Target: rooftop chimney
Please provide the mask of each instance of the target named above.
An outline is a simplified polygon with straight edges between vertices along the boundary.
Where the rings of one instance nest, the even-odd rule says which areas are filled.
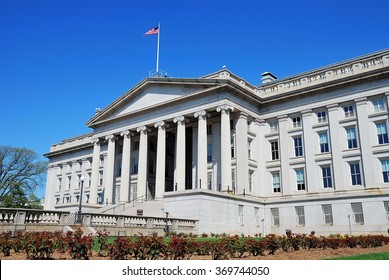
[[[263,84],[266,84],[274,81],[278,78],[276,76],[269,72],[265,72],[261,74],[262,78],[261,79]]]

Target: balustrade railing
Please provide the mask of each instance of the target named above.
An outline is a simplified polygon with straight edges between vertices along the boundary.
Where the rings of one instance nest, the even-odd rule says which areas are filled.
[[[148,229],[161,229],[165,227],[167,222],[169,228],[175,230],[196,230],[196,220],[182,219],[175,219],[158,217],[130,216],[113,214],[91,213],[82,213],[84,226],[97,227],[112,227]],[[75,213],[58,211],[53,211],[29,209],[0,208],[0,232],[1,230],[1,226],[16,225],[20,225],[31,226],[35,225],[44,226],[51,226],[56,225],[61,226],[71,225],[75,224]]]

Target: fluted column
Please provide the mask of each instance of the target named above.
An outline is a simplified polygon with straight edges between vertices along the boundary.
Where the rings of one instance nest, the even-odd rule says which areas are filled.
[[[287,195],[291,194],[297,190],[295,182],[290,182],[290,175],[289,152],[289,143],[288,130],[287,123],[288,119],[287,115],[278,116],[279,128],[279,144],[281,167],[281,184],[282,194]]]
[[[131,142],[131,134],[129,130],[128,130],[121,132],[120,136],[123,136],[123,141],[122,162],[121,178],[120,195],[120,202],[127,202],[129,201],[130,193],[130,174]]]
[[[180,116],[173,119],[174,123],[177,123],[176,146],[176,169],[175,184],[173,185],[177,185],[177,190],[185,190],[185,168],[186,164],[185,157],[185,145],[186,141],[185,136],[185,118],[184,116]]]
[[[221,172],[221,188],[223,192],[229,188],[232,189],[232,182],[231,159],[231,138],[230,117],[230,113],[234,111],[234,108],[228,105],[224,105],[217,107],[216,111],[221,113]]]
[[[197,177],[198,181],[197,183],[198,187],[207,188],[207,124],[206,120],[207,114],[205,110],[201,110],[203,111],[196,112],[194,115],[195,118],[198,118],[198,139],[197,144],[198,142],[197,157]]]
[[[371,140],[370,133],[365,131],[369,126],[368,110],[367,99],[366,97],[359,99],[355,100],[357,112],[358,125],[360,145],[362,161],[362,166],[363,171],[364,183],[365,187],[371,187],[376,185],[380,182],[375,182],[374,174],[375,174],[373,158],[372,142]]]
[[[99,181],[100,157],[100,142],[98,138],[94,138],[92,143],[94,144],[93,150],[92,163],[92,173],[90,195],[89,203],[92,204],[97,204],[98,190]]]
[[[332,160],[333,173],[334,190],[343,190],[345,189],[343,177],[343,166],[342,150],[341,141],[338,140],[343,138],[342,137],[340,129],[339,120],[338,104],[332,104],[327,106],[328,111],[329,133],[331,146]]]
[[[108,142],[107,159],[104,176],[104,202],[110,204],[114,203],[113,202],[113,190],[114,174],[115,152],[115,136],[113,135],[109,135],[105,138]]]
[[[137,131],[140,132],[139,154],[138,167],[138,175],[137,192],[137,196],[140,197],[146,198],[146,194],[148,193],[147,188],[147,164],[148,134],[148,130],[146,126],[142,126],[137,128]]]
[[[162,194],[165,190],[165,172],[166,150],[166,125],[164,121],[160,121],[160,122],[155,123],[155,127],[158,129],[157,144],[156,170],[156,176],[155,195],[155,199],[159,199],[162,198]]]
[[[312,141],[315,137],[314,132],[312,128],[313,122],[312,110],[308,110],[302,111],[303,124],[303,131],[304,151],[305,161],[306,179],[306,183],[308,187],[308,192],[312,193],[319,192],[318,187],[315,181],[315,161],[314,157],[315,153],[315,148],[313,144],[312,146]]]
[[[249,185],[248,178],[249,174],[248,167],[248,141],[247,124],[247,120],[248,114],[244,112],[241,112],[237,121],[236,128],[236,148],[237,170],[237,184],[238,192],[242,193],[244,188],[247,192],[249,189]]]

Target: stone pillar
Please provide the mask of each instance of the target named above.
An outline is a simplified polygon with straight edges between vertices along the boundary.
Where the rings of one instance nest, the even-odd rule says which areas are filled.
[[[54,209],[55,201],[54,194],[56,191],[56,185],[54,179],[56,179],[55,172],[56,166],[49,164],[48,167],[46,182],[45,198],[44,209],[45,210],[50,210]]]
[[[121,132],[120,136],[123,136],[123,141],[122,162],[121,178],[120,195],[120,203],[127,202],[130,200],[130,175],[131,143],[131,134],[129,130],[128,130]]]
[[[201,110],[203,111],[196,112],[194,115],[195,118],[198,118],[198,136],[197,164],[198,164],[197,169],[197,177],[198,181],[197,183],[199,187],[201,182],[201,188],[207,188],[207,163],[208,165],[207,158],[207,122],[206,120],[207,114],[205,110]]]
[[[289,158],[289,154],[288,129],[287,125],[288,123],[288,119],[287,115],[283,115],[278,117],[279,125],[279,150],[281,166],[281,188],[283,195],[289,195],[297,189],[296,181],[290,182],[290,173]]]
[[[92,175],[91,182],[90,194],[89,203],[92,204],[97,204],[98,194],[99,177],[100,167],[100,142],[98,138],[94,138],[92,143],[94,144],[93,150],[92,163],[92,172],[91,177]]]
[[[264,147],[266,147],[265,130],[266,129],[265,125],[265,121],[261,119],[255,119],[256,144],[256,151],[258,158],[258,175],[254,189],[257,195],[264,197],[264,196],[268,196],[272,189],[272,188],[267,187],[271,184],[268,184],[266,178],[267,178],[266,173],[266,154],[267,152]]]
[[[237,192],[242,193],[244,188],[247,193],[249,190],[249,185],[248,178],[249,174],[248,167],[248,145],[247,120],[248,114],[244,112],[240,112],[237,122],[236,127],[236,158],[237,164],[236,162],[237,168]]]
[[[80,190],[80,182],[79,177],[76,173],[76,172],[79,167],[79,163],[75,160],[74,159],[71,163],[71,189],[70,187],[71,193],[71,201],[72,203],[76,203],[77,202],[74,193],[75,190]],[[81,175],[83,175],[82,173]]]
[[[231,138],[230,117],[230,113],[234,111],[234,108],[228,105],[224,105],[217,107],[216,111],[221,113],[221,145],[221,191],[225,191],[229,188],[231,191],[232,187],[232,182],[231,159]]]
[[[165,190],[165,176],[166,148],[166,125],[164,121],[156,122],[154,126],[158,129],[157,144],[156,170],[156,174],[155,195],[155,199],[160,199],[162,198],[162,194]]]
[[[113,134],[106,136],[106,138],[105,138],[108,142],[107,159],[104,176],[104,203],[112,204],[113,202],[113,190],[114,174],[115,152],[115,137]]]
[[[185,145],[186,141],[185,136],[185,118],[184,116],[180,116],[175,118],[174,119],[174,123],[177,123],[176,146],[176,173],[174,187],[174,189],[177,184],[177,190],[185,190],[185,167],[186,163],[185,158]]]
[[[315,146],[311,144],[315,136],[312,128],[313,124],[312,110],[306,110],[302,111],[303,127],[303,139],[304,147],[303,147],[305,159],[306,184],[308,187],[308,192],[313,193],[318,192],[318,187],[315,181],[315,161],[314,157],[315,153]]]
[[[148,130],[146,126],[142,126],[137,128],[137,132],[140,132],[139,154],[138,167],[138,175],[137,192],[137,196],[139,197],[143,197],[143,199],[146,199],[146,195],[148,194],[147,185],[147,168],[148,164],[147,163],[148,155],[147,151],[148,147]]]
[[[373,155],[371,138],[369,131],[369,122],[368,115],[367,98],[365,97],[355,100],[357,112],[358,126],[360,144],[361,154],[362,159],[361,162],[363,172],[364,182],[365,187],[370,187],[375,186],[378,182],[376,184],[374,177],[375,172],[374,167],[373,159],[372,155]]]
[[[332,158],[333,175],[334,189],[337,190],[344,190],[343,174],[343,170],[342,161],[343,163],[342,154],[342,148],[340,139],[345,138],[341,136],[340,132],[339,119],[338,104],[334,104],[327,106],[328,112],[329,132],[331,148]]]

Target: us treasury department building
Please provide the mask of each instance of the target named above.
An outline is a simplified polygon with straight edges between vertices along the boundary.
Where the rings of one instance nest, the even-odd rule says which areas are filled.
[[[281,79],[268,72],[262,74],[260,85],[252,85],[226,69],[198,78],[176,78],[162,77],[146,78],[102,110],[98,110],[86,124],[93,132],[68,139],[53,145],[45,156],[49,159],[45,205],[45,209],[77,211],[81,194],[84,211],[99,213],[114,209],[115,213],[127,215],[139,214],[162,217],[168,212],[170,217],[198,219],[198,232],[256,234],[283,234],[288,228],[294,232],[308,233],[314,231],[319,234],[346,233],[387,233],[389,226],[389,141],[388,135],[389,77],[389,49],[370,54]]]

